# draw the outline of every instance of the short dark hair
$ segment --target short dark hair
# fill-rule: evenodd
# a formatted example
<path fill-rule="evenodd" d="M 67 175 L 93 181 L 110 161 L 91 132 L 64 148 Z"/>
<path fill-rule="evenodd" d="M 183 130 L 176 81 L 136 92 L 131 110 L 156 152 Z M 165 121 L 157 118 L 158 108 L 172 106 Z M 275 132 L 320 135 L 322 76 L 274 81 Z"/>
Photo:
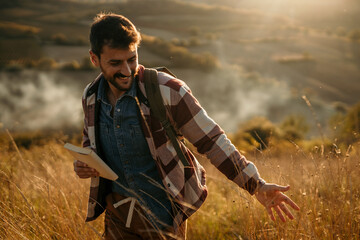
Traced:
<path fill-rule="evenodd" d="M 112 48 L 120 48 L 127 49 L 140 44 L 141 36 L 139 32 L 131 21 L 125 17 L 121 15 L 110 13 L 99 13 L 95 18 L 90 30 L 90 39 L 91 49 L 93 53 L 100 57 L 101 52 L 104 45 L 107 45 Z"/>

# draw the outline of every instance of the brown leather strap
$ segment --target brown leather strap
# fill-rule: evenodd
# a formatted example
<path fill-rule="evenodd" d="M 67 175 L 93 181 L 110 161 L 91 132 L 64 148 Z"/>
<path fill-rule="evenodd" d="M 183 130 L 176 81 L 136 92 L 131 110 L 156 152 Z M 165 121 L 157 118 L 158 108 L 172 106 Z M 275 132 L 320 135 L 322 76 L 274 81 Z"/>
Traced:
<path fill-rule="evenodd" d="M 160 121 L 173 145 L 178 156 L 185 167 L 190 165 L 185 156 L 179 144 L 176 133 L 167 117 L 165 108 L 161 94 L 159 85 L 158 80 L 158 73 L 156 69 L 151 69 L 147 68 L 145 69 L 144 78 L 146 94 L 150 105 L 150 108 L 155 117 Z"/>

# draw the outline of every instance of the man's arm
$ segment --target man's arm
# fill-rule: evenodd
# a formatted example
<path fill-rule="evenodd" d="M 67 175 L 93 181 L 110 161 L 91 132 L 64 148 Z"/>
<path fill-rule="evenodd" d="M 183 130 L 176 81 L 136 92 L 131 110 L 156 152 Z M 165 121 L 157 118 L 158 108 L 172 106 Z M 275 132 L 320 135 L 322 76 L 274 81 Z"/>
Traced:
<path fill-rule="evenodd" d="M 231 180 L 241 187 L 247 190 L 251 194 L 255 194 L 260 203 L 265 206 L 272 220 L 274 220 L 274 216 L 271 209 L 273 208 L 278 214 L 281 220 L 286 221 L 281 212 L 282 210 L 292 220 L 293 216 L 284 203 L 286 203 L 294 209 L 299 211 L 299 208 L 292 200 L 282 193 L 288 190 L 290 187 L 285 187 L 274 184 L 265 183 L 261 178 L 255 165 L 242 156 L 226 136 L 223 130 L 208 116 L 206 112 L 191 93 L 190 89 L 182 82 L 178 80 L 173 80 L 166 83 L 171 87 L 170 96 L 171 102 L 169 102 L 172 117 L 179 131 L 196 147 L 198 152 L 205 155 L 211 162 L 218 169 Z"/>
<path fill-rule="evenodd" d="M 170 88 L 169 93 L 163 92 L 163 95 L 167 95 L 170 100 L 164 101 L 169 105 L 172 119 L 180 133 L 195 146 L 198 152 L 205 155 L 215 167 L 231 180 L 241 187 L 247 190 L 250 194 L 254 194 L 257 188 L 264 183 L 259 174 L 254 164 L 247 160 L 239 152 L 226 136 L 224 132 L 208 115 L 191 93 L 190 89 L 180 80 L 172 79 L 165 84 Z"/>

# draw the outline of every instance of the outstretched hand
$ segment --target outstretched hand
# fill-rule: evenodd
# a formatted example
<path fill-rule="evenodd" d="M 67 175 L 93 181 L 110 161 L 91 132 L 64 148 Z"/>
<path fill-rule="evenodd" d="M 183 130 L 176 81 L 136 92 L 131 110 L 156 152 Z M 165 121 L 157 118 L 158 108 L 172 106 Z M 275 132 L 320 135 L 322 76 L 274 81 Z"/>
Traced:
<path fill-rule="evenodd" d="M 294 202 L 287 196 L 282 193 L 289 190 L 291 186 L 282 186 L 274 184 L 266 183 L 259 188 L 255 195 L 257 199 L 266 209 L 271 219 L 275 222 L 275 218 L 272 209 L 273 208 L 276 212 L 281 220 L 281 221 L 285 222 L 286 220 L 283 213 L 290 219 L 294 219 L 294 217 L 290 211 L 285 204 L 285 203 L 295 210 L 299 210 L 300 209 L 295 202 Z"/>

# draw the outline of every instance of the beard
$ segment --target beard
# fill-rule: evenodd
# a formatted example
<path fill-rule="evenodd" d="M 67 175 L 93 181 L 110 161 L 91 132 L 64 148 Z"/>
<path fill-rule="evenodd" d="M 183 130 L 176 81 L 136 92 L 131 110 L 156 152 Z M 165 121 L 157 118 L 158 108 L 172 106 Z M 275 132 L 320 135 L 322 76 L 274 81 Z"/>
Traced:
<path fill-rule="evenodd" d="M 121 86 L 116 80 L 118 78 L 120 78 L 129 77 L 124 75 L 123 74 L 119 73 L 114 74 L 113 76 L 107 79 L 108 83 L 112 84 L 117 90 L 121 91 L 125 91 L 129 90 L 135 77 L 135 72 L 134 74 L 133 70 L 130 76 L 128 81 L 131 82 L 125 86 Z"/>
<path fill-rule="evenodd" d="M 134 80 L 136 75 L 137 75 L 138 71 L 137 69 L 135 70 L 131 70 L 131 75 L 129 76 L 124 75 L 121 73 L 116 73 L 111 76 L 107 74 L 106 73 L 102 67 L 100 66 L 101 69 L 104 77 L 107 82 L 113 86 L 119 91 L 121 92 L 125 92 L 130 89 Z M 127 78 L 125 77 L 129 77 L 127 81 L 128 81 L 128 83 L 122 84 L 123 79 L 121 78 Z M 116 80 L 119 79 L 120 81 L 120 83 Z"/>

